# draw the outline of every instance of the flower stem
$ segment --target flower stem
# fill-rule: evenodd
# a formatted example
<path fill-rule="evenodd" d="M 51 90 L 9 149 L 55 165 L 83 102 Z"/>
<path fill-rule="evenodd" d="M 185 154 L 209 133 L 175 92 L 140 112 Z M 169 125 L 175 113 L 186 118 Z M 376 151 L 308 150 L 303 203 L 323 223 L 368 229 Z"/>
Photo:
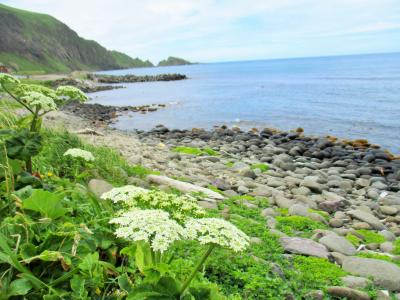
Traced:
<path fill-rule="evenodd" d="M 186 280 L 183 285 L 180 291 L 180 296 L 184 295 L 183 294 L 186 290 L 195 276 L 196 274 L 201 268 L 208 257 L 211 253 L 213 249 L 214 249 L 216 245 L 214 244 L 210 244 L 209 248 L 207 250 L 203 255 L 191 274 Z"/>

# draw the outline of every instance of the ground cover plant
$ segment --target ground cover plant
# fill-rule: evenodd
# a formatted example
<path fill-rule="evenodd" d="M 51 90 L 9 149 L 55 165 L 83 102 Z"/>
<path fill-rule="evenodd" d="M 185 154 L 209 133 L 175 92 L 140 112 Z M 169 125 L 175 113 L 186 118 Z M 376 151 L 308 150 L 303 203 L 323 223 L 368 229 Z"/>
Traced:
<path fill-rule="evenodd" d="M 143 177 L 154 172 L 141 166 L 131 166 L 117 153 L 109 148 L 87 145 L 75 135 L 67 132 L 43 129 L 41 115 L 48 111 L 42 108 L 51 100 L 38 101 L 40 108 L 30 112 L 25 106 L 31 105 L 53 91 L 30 86 L 25 91 L 40 90 L 45 92 L 31 101 L 17 93 L 20 85 L 15 79 L 3 77 L 5 89 L 18 98 L 0 102 L 8 107 L 0 116 L 0 148 L 2 152 L 0 163 L 0 299 L 217 299 L 307 299 L 307 294 L 311 291 L 342 283 L 340 278 L 347 274 L 335 264 L 326 259 L 285 254 L 279 242 L 279 236 L 269 231 L 261 211 L 269 205 L 267 198 L 244 195 L 230 198 L 218 203 L 218 208 L 206 210 L 198 206 L 198 200 L 202 196 L 141 188 L 127 184 L 127 176 Z M 314 229 L 325 228 L 324 224 L 304 217 L 288 216 L 287 211 L 282 210 L 276 226 L 289 235 L 310 237 Z M 88 188 L 87 182 L 93 178 L 103 178 L 116 187 L 97 198 Z M 22 138 L 19 133 L 26 131 L 41 139 L 37 142 L 30 136 Z M 28 114 L 15 114 L 14 109 L 25 108 Z M 76 95 L 56 101 L 67 101 L 82 94 L 73 90 Z M 20 151 L 11 151 L 16 144 L 20 147 Z M 360 232 L 371 239 L 371 233 Z"/>

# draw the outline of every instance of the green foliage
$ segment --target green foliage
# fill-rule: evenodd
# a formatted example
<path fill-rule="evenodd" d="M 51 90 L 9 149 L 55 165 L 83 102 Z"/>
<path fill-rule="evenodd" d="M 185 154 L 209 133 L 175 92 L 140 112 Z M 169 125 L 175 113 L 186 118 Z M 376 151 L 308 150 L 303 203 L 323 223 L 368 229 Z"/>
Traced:
<path fill-rule="evenodd" d="M 394 246 L 393 254 L 400 255 L 400 238 L 397 238 L 394 242 L 393 244 Z"/>
<path fill-rule="evenodd" d="M 340 285 L 341 281 L 340 278 L 348 274 L 344 271 L 337 265 L 330 262 L 326 259 L 314 257 L 305 257 L 300 255 L 294 257 L 293 265 L 296 270 L 300 272 L 299 281 L 297 284 L 302 285 L 303 282 L 309 288 L 319 288 L 327 283 L 331 285 Z"/>
<path fill-rule="evenodd" d="M 254 164 L 250 166 L 252 170 L 253 169 L 254 171 L 254 169 L 258 169 L 262 172 L 264 173 L 265 172 L 269 170 L 269 165 L 262 163 L 258 163 L 260 164 Z"/>
<path fill-rule="evenodd" d="M 61 202 L 62 202 L 63 196 L 57 194 L 42 190 L 35 190 L 29 198 L 23 201 L 23 208 L 34 211 L 39 212 L 41 216 L 46 218 L 55 219 L 65 215 L 67 213 L 67 209 L 64 208 Z"/>
<path fill-rule="evenodd" d="M 309 208 L 308 211 L 310 213 L 314 213 L 318 214 L 324 218 L 325 220 L 329 220 L 330 215 L 328 215 L 330 214 L 326 212 L 321 210 L 317 210 Z"/>
<path fill-rule="evenodd" d="M 5 140 L 5 146 L 8 157 L 12 159 L 16 159 L 24 161 L 28 160 L 30 157 L 37 155 L 40 151 L 42 147 L 42 139 L 41 135 L 36 132 L 31 132 L 27 129 L 23 129 L 18 132 L 13 131 L 12 137 Z"/>
<path fill-rule="evenodd" d="M 220 154 L 218 152 L 210 148 L 205 148 L 201 149 L 193 147 L 181 146 L 179 146 L 172 149 L 173 153 L 174 152 L 192 155 L 198 156 L 202 155 L 217 156 Z"/>
<path fill-rule="evenodd" d="M 382 235 L 372 230 L 363 229 L 356 230 L 356 232 L 362 236 L 364 241 L 364 243 L 368 244 L 373 243 L 377 243 L 379 244 L 385 242 L 385 237 Z"/>
<path fill-rule="evenodd" d="M 362 240 L 358 237 L 350 233 L 346 235 L 346 239 L 350 242 L 355 246 L 357 246 L 361 244 Z"/>
<path fill-rule="evenodd" d="M 58 73 L 61 72 L 66 73 L 72 70 L 98 70 L 136 67 L 151 66 L 150 62 L 132 58 L 122 53 L 115 51 L 109 51 L 94 41 L 86 40 L 80 37 L 63 23 L 48 15 L 21 10 L 0 4 L 0 27 L 4 36 L 4 41 L 7 41 L 6 50 L 0 51 L 0 61 L 19 73 L 28 74 Z M 24 41 L 23 47 L 18 41 Z M 64 53 L 70 53 L 66 57 Z"/>
<path fill-rule="evenodd" d="M 290 236 L 297 236 L 308 237 L 312 235 L 315 229 L 325 229 L 328 227 L 322 223 L 303 216 L 276 216 L 277 225 L 277 229 L 285 233 Z"/>

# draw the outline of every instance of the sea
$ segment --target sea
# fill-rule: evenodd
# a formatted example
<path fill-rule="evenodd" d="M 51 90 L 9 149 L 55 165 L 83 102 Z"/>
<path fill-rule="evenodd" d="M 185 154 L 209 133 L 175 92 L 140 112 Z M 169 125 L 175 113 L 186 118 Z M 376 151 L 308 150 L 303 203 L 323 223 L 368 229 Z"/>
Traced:
<path fill-rule="evenodd" d="M 219 125 L 238 126 L 244 130 L 255 128 L 261 129 L 266 127 L 288 130 L 302 127 L 307 135 L 321 136 L 332 135 L 344 139 L 366 139 L 395 153 L 400 153 L 400 53 L 381 54 L 262 60 L 215 63 L 204 63 L 180 66 L 126 69 L 98 72 L 103 74 L 118 75 L 130 74 L 141 75 L 150 75 L 166 73 L 179 73 L 187 75 L 188 79 L 179 81 L 134 83 L 123 83 L 126 88 L 100 92 L 91 94 L 91 102 L 118 106 L 125 105 L 166 104 L 165 108 L 146 114 L 130 113 L 120 116 L 113 126 L 122 130 L 149 130 L 161 123 L 169 128 L 182 129 L 200 128 L 209 129 Z"/>

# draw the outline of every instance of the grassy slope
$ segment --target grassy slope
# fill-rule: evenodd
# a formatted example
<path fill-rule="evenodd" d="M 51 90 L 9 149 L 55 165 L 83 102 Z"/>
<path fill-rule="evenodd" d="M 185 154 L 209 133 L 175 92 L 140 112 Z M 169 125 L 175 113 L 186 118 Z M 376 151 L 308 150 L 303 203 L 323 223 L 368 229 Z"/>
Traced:
<path fill-rule="evenodd" d="M 66 25 L 51 16 L 17 9 L 0 4 L 0 27 L 2 32 L 0 36 L 0 62 L 9 66 L 23 73 L 34 73 L 67 72 L 73 70 L 84 70 L 107 69 L 150 66 L 149 61 L 145 62 L 139 59 L 134 59 L 122 53 L 115 51 L 109 51 L 94 41 L 86 40 L 80 37 Z"/>

